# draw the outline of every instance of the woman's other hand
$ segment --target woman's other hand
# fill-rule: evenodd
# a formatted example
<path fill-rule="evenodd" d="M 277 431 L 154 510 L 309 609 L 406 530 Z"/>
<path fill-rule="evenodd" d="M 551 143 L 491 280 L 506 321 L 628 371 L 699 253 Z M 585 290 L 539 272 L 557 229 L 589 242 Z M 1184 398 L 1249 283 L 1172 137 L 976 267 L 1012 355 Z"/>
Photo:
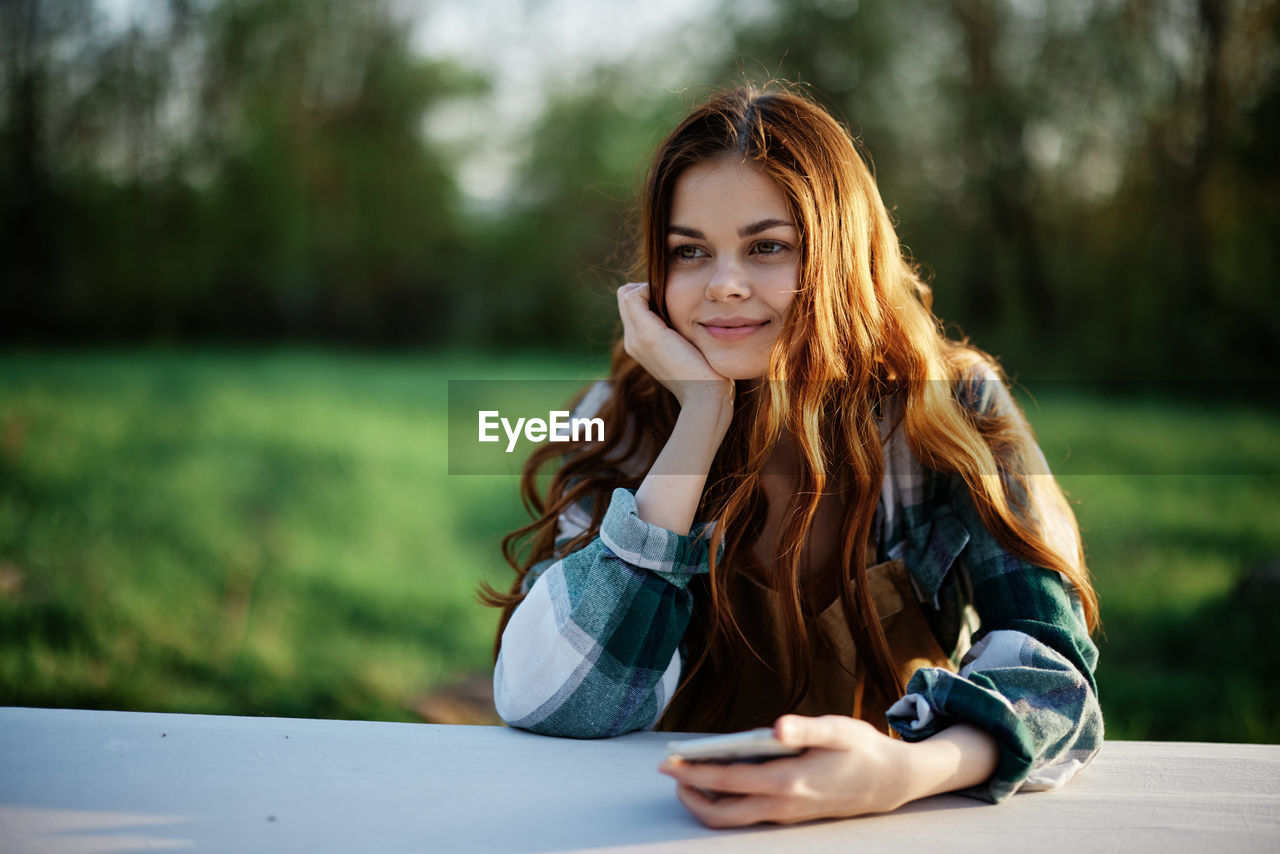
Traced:
<path fill-rule="evenodd" d="M 617 298 L 624 331 L 624 350 L 674 395 L 683 408 L 691 398 L 704 396 L 720 400 L 733 398 L 733 382 L 715 371 L 699 349 L 691 342 L 669 326 L 649 308 L 650 291 L 648 283 L 627 283 L 618 289 Z"/>
<path fill-rule="evenodd" d="M 803 755 L 756 764 L 740 763 L 722 765 L 666 760 L 658 769 L 677 780 L 677 797 L 703 824 L 717 829 L 767 822 L 786 824 L 821 818 L 844 817 L 890 811 L 910 800 L 904 773 L 908 745 L 890 738 L 863 721 L 844 716 L 807 717 L 786 714 L 775 724 L 775 735 L 788 746 L 808 748 Z"/>
<path fill-rule="evenodd" d="M 814 819 L 845 817 L 891 811 L 912 800 L 981 784 L 997 770 L 998 747 L 993 735 L 968 723 L 958 723 L 923 741 L 910 743 L 894 740 L 862 721 L 838 715 L 811 717 L 784 714 L 775 724 L 775 735 L 787 746 L 809 748 L 803 755 L 757 764 L 713 765 L 666 761 L 658 769 L 678 780 L 677 795 L 684 805 L 708 827 L 721 828 L 768 822 L 787 824 Z"/>

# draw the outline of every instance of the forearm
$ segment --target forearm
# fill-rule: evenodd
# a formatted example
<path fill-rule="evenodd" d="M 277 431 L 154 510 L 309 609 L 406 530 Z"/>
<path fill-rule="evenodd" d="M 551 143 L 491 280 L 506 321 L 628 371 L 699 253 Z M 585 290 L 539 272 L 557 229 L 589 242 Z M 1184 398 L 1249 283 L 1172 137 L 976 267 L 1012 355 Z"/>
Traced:
<path fill-rule="evenodd" d="M 638 514 L 645 522 L 685 536 L 692 527 L 711 464 L 727 430 L 732 416 L 732 397 L 717 392 L 700 399 L 687 401 L 681 410 L 671 435 L 635 495 Z"/>
<path fill-rule="evenodd" d="M 979 785 L 989 779 L 996 770 L 999 756 L 997 741 L 991 734 L 973 725 L 961 723 L 951 726 L 926 740 L 904 744 L 905 761 L 900 765 L 902 776 L 900 783 L 903 803 L 934 795 Z"/>

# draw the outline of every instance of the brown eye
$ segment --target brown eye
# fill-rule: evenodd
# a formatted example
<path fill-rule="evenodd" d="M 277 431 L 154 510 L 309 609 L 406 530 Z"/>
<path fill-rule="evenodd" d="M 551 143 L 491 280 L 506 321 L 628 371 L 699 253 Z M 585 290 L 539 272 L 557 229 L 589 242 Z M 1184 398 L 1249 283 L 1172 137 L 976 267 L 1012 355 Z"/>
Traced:
<path fill-rule="evenodd" d="M 703 254 L 702 250 L 697 246 L 690 244 L 682 244 L 671 249 L 671 256 L 677 260 L 684 261 L 695 260 Z"/>

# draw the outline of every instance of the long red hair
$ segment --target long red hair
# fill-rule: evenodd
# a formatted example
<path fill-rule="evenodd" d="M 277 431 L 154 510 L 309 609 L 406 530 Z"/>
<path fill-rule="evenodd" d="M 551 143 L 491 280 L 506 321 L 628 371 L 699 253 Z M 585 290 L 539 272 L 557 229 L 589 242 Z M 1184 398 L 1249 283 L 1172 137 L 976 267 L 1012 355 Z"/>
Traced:
<path fill-rule="evenodd" d="M 1058 571 L 1075 587 L 1091 630 L 1097 625 L 1097 605 L 1073 514 L 1058 484 L 1049 474 L 1027 423 L 1015 407 L 975 411 L 953 394 L 958 382 L 996 370 L 991 358 L 964 343 L 947 340 L 931 309 L 932 293 L 902 250 L 872 174 L 847 130 L 818 105 L 791 90 L 745 87 L 721 92 L 686 118 L 659 147 L 644 182 L 638 275 L 650 283 L 651 309 L 666 321 L 667 234 L 674 184 L 689 166 L 727 155 L 738 156 L 778 182 L 801 234 L 799 282 L 790 316 L 772 352 L 766 381 L 737 396 L 734 419 L 711 467 L 696 518 L 713 521 L 710 572 L 695 607 L 698 655 L 685 672 L 685 683 L 704 666 L 725 674 L 750 640 L 732 612 L 730 589 L 762 526 L 767 508 L 759 473 L 779 440 L 789 434 L 798 449 L 797 481 L 769 573 L 771 585 L 786 596 L 785 636 L 795 674 L 806 674 L 812 657 L 798 575 L 803 546 L 823 492 L 840 491 L 846 503 L 839 534 L 841 586 L 846 619 L 872 679 L 885 697 L 899 697 L 903 688 L 868 591 L 866 549 L 885 470 L 878 415 L 895 399 L 908 446 L 924 466 L 963 477 L 983 521 L 1004 547 L 1035 565 Z M 534 521 L 504 538 L 504 555 L 518 574 L 507 594 L 486 587 L 481 599 L 503 609 L 497 640 L 522 596 L 522 581 L 533 563 L 554 556 L 558 515 L 585 498 L 594 511 L 590 527 L 566 548 L 577 549 L 595 537 L 614 488 L 636 489 L 674 427 L 679 408 L 673 396 L 622 349 L 620 340 L 613 350 L 609 398 L 597 414 L 612 429 L 603 441 L 572 448 L 541 496 L 536 474 L 566 454 L 565 445 L 543 446 L 530 455 L 520 490 Z M 698 729 L 715 729 L 724 708 L 707 708 Z M 788 707 L 797 705 L 809 687 L 803 675 L 792 687 Z"/>

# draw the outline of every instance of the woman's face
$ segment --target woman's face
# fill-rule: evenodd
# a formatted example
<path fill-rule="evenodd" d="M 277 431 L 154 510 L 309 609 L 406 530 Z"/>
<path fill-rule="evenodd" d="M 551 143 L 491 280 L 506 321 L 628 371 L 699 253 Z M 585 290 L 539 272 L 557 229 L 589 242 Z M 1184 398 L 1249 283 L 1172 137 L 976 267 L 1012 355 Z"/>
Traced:
<path fill-rule="evenodd" d="M 799 274 L 799 232 L 780 187 L 768 175 L 730 155 L 690 167 L 676 179 L 667 238 L 668 261 L 665 300 L 672 326 L 701 351 L 713 368 L 728 379 L 743 380 L 761 378 L 768 369 L 770 353 L 791 310 Z"/>

